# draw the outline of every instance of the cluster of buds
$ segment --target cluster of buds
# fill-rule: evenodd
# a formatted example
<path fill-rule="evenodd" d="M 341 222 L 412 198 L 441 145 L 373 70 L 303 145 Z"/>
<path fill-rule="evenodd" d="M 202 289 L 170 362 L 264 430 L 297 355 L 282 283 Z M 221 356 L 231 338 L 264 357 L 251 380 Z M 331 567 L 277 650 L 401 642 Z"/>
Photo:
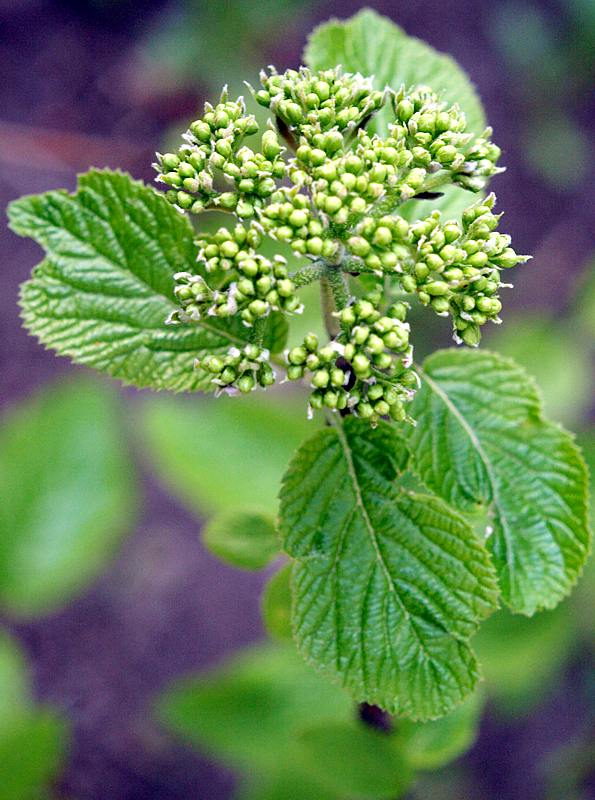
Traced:
<path fill-rule="evenodd" d="M 497 231 L 500 216 L 493 214 L 494 195 L 466 209 L 460 221 L 442 221 L 438 211 L 414 223 L 399 214 L 401 204 L 453 184 L 478 193 L 496 172 L 500 149 L 490 141 L 491 129 L 479 136 L 467 131 L 465 116 L 457 105 L 449 106 L 427 87 L 377 91 L 371 79 L 336 69 L 314 72 L 306 68 L 278 74 L 273 68 L 261 75 L 261 87 L 253 96 L 275 117 L 261 134 L 254 116 L 247 113 L 244 99 L 230 100 L 225 89 L 217 105 L 206 104 L 203 116 L 191 124 L 178 151 L 158 156 L 158 179 L 169 187 L 166 196 L 181 212 L 226 211 L 235 217 L 234 224 L 198 238 L 198 269 L 175 274 L 174 294 L 180 306 L 167 321 L 188 324 L 208 316 L 237 319 L 252 329 L 249 349 L 203 359 L 199 366 L 212 374 L 217 385 L 246 391 L 271 383 L 272 369 L 260 347 L 266 334 L 266 318 L 273 312 L 300 312 L 296 288 L 335 271 L 349 274 L 372 273 L 430 307 L 438 314 L 452 316 L 456 341 L 477 346 L 481 326 L 489 320 L 499 323 L 501 270 L 527 260 L 512 249 L 509 237 Z M 383 310 L 382 297 L 367 297 L 345 305 L 346 286 L 336 311 L 342 330 L 331 344 L 321 347 L 312 335 L 288 354 L 288 378 L 294 380 L 309 375 L 312 391 L 310 405 L 352 413 L 375 422 L 380 417 L 406 418 L 405 406 L 416 387 L 404 303 Z M 291 274 L 281 255 L 269 258 L 258 252 L 264 236 L 292 249 L 296 255 L 317 263 Z M 386 136 L 368 133 L 367 124 L 382 107 L 393 114 Z"/>
<path fill-rule="evenodd" d="M 492 213 L 496 197 L 492 194 L 472 206 L 463 213 L 462 224 L 451 220 L 441 225 L 440 212 L 434 212 L 426 218 L 412 224 L 397 215 L 388 215 L 379 218 L 365 217 L 346 242 L 348 250 L 362 262 L 365 268 L 380 274 L 396 272 L 404 292 L 417 294 L 419 300 L 440 315 L 452 315 L 456 340 L 475 347 L 481 339 L 480 327 L 488 321 L 499 322 L 499 313 L 502 307 L 498 294 L 500 288 L 509 285 L 501 281 L 500 271 L 526 261 L 530 257 L 517 254 L 510 246 L 510 237 L 496 231 L 501 216 Z"/>
<path fill-rule="evenodd" d="M 422 86 L 409 93 L 402 89 L 392 97 L 396 121 L 389 128 L 393 139 L 397 142 L 398 149 L 403 149 L 410 154 L 409 166 L 419 171 L 420 178 L 446 169 L 451 175 L 452 182 L 472 191 L 481 191 L 492 176 L 503 170 L 496 166 L 501 153 L 500 148 L 489 140 L 493 131 L 488 127 L 479 138 L 466 131 L 466 117 L 457 105 L 449 107 L 428 87 Z"/>
<path fill-rule="evenodd" d="M 321 348 L 314 333 L 306 336 L 302 344 L 286 352 L 288 380 L 298 380 L 309 374 L 311 388 L 310 405 L 312 409 L 328 408 L 332 410 L 346 411 L 376 424 L 381 417 L 387 416 L 400 421 L 406 418 L 405 404 L 411 400 L 418 381 L 417 375 L 411 368 L 411 347 L 409 341 L 409 325 L 404 321 L 407 310 L 406 303 L 395 303 L 382 314 L 378 309 L 380 298 L 375 294 L 352 303 L 336 314 L 341 324 L 341 332 L 334 341 Z"/>
<path fill-rule="evenodd" d="M 229 101 L 225 89 L 217 106 L 206 103 L 204 117 L 193 122 L 183 137 L 185 142 L 176 153 L 157 154 L 158 161 L 154 166 L 158 173 L 158 180 L 172 187 L 166 194 L 168 200 L 183 210 L 198 214 L 208 208 L 218 208 L 234 212 L 241 220 L 255 217 L 256 209 L 261 207 L 276 189 L 276 181 L 285 178 L 287 166 L 282 156 L 284 149 L 274 131 L 268 128 L 262 135 L 260 152 L 242 144 L 244 138 L 258 132 L 259 127 L 253 115 L 247 115 L 244 100 Z"/>
<path fill-rule="evenodd" d="M 253 256 L 262 241 L 262 235 L 258 226 L 253 225 L 248 228 L 241 224 L 237 224 L 233 229 L 221 227 L 213 234 L 202 236 L 195 241 L 199 249 L 198 260 L 204 267 L 207 273 L 214 273 L 227 272 L 238 267 L 239 263 L 244 259 Z"/>
<path fill-rule="evenodd" d="M 362 215 L 371 211 L 374 204 L 386 195 L 388 187 L 397 179 L 397 167 L 391 161 L 395 158 L 397 165 L 399 156 L 394 148 L 377 146 L 381 140 L 374 139 L 373 158 L 366 152 L 365 141 L 373 142 L 364 132 L 360 132 L 352 151 L 327 159 L 325 163 L 318 166 L 313 166 L 310 172 L 312 197 L 314 206 L 325 215 L 331 225 L 346 229 L 352 226 Z M 309 154 L 306 148 L 300 147 L 296 155 L 304 167 Z M 307 184 L 308 178 L 304 172 L 299 178 Z"/>
<path fill-rule="evenodd" d="M 204 371 L 213 376 L 212 383 L 216 385 L 220 391 L 232 394 L 236 391 L 246 394 L 259 387 L 265 388 L 275 383 L 275 374 L 269 362 L 269 352 L 255 344 L 247 344 L 243 349 L 231 348 L 224 357 L 209 355 L 202 359 L 196 359 L 195 367 Z"/>
<path fill-rule="evenodd" d="M 246 255 L 235 263 L 234 279 L 216 289 L 211 288 L 202 275 L 185 272 L 176 273 L 174 277 L 176 283 L 174 294 L 180 306 L 169 318 L 169 322 L 197 322 L 206 315 L 225 318 L 239 315 L 246 326 L 252 326 L 256 320 L 266 317 L 273 311 L 282 311 L 288 313 L 301 313 L 302 307 L 296 292 L 296 286 L 289 277 L 286 260 L 281 256 L 277 255 L 271 260 L 259 254 Z"/>
<path fill-rule="evenodd" d="M 260 77 L 262 89 L 254 94 L 257 102 L 266 107 L 289 129 L 295 130 L 307 141 L 311 141 L 317 133 L 334 130 L 338 133 L 351 130 L 365 123 L 384 102 L 384 92 L 374 90 L 372 80 L 357 74 L 342 74 L 337 68 L 316 73 L 305 67 L 279 74 L 271 67 L 268 72 L 262 71 Z"/>
<path fill-rule="evenodd" d="M 296 254 L 318 258 L 323 257 L 331 261 L 335 258 L 340 247 L 339 242 L 327 236 L 328 232 L 312 207 L 308 196 L 299 192 L 297 188 L 291 189 L 284 188 L 277 191 L 261 216 L 261 221 L 264 231 L 277 241 L 288 243 Z"/>

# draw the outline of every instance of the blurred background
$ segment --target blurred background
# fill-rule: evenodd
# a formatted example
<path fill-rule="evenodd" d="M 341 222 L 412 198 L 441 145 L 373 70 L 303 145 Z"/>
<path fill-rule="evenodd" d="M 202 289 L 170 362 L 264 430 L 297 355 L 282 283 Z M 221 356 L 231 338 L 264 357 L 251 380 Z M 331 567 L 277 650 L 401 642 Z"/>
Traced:
<path fill-rule="evenodd" d="M 256 497 L 274 511 L 276 483 L 294 447 L 309 430 L 290 396 L 273 397 L 267 410 L 247 400 L 240 406 L 118 389 L 46 351 L 22 330 L 17 307 L 18 287 L 41 257 L 36 244 L 19 239 L 2 226 L 0 236 L 3 257 L 0 326 L 1 389 L 0 465 L 6 497 L 0 510 L 0 800 L 45 797 L 66 800 L 222 800 L 233 797 L 235 773 L 173 735 L 153 713 L 157 697 L 179 677 L 213 667 L 263 636 L 258 599 L 269 572 L 247 573 L 225 567 L 203 548 L 199 534 L 204 517 L 229 503 Z M 549 415 L 576 431 L 592 464 L 595 447 L 592 369 L 595 334 L 595 244 L 593 143 L 595 48 L 594 0 L 406 0 L 370 4 L 412 34 L 455 57 L 477 85 L 508 170 L 492 183 L 517 250 L 535 259 L 515 272 L 515 291 L 505 298 L 504 326 L 492 329 L 484 344 L 516 358 L 538 379 Z M 129 0 L 0 0 L 0 208 L 21 194 L 76 186 L 76 173 L 93 166 L 119 167 L 150 183 L 154 151 L 165 147 L 224 83 L 240 93 L 243 78 L 255 82 L 260 66 L 296 67 L 310 28 L 333 15 L 348 17 L 364 5 L 357 2 L 146 0 L 142 4 Z M 476 642 L 486 671 L 485 705 L 476 742 L 454 765 L 422 777 L 408 798 L 505 800 L 585 800 L 595 797 L 595 577 L 591 566 L 572 599 L 529 623 L 499 611 Z M 424 333 L 414 341 L 419 352 L 450 344 L 448 325 L 425 316 Z"/>

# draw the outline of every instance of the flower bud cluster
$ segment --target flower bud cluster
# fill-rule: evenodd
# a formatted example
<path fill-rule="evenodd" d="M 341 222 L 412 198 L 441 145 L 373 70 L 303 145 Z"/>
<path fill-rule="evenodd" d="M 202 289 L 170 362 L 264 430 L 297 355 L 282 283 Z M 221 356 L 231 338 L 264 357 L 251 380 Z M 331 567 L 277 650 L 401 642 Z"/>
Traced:
<path fill-rule="evenodd" d="M 265 388 L 275 383 L 275 374 L 269 362 L 269 352 L 255 344 L 248 344 L 241 350 L 232 346 L 225 356 L 209 355 L 202 359 L 197 359 L 194 366 L 212 375 L 212 383 L 227 393 L 238 391 L 242 393 L 248 393 L 259 387 Z"/>
<path fill-rule="evenodd" d="M 258 132 L 258 125 L 253 115 L 247 115 L 243 98 L 228 102 L 225 91 L 217 107 L 206 102 L 204 117 L 193 122 L 184 137 L 185 142 L 176 153 L 157 154 L 159 162 L 154 165 L 159 174 L 158 180 L 172 187 L 166 194 L 168 200 L 183 210 L 199 214 L 207 208 L 220 208 L 233 212 L 241 219 L 251 219 L 276 189 L 276 181 L 285 177 L 287 169 L 286 163 L 282 157 L 285 148 L 281 145 L 275 132 L 269 128 L 262 134 L 260 152 L 242 144 L 244 138 Z"/>
<path fill-rule="evenodd" d="M 501 171 L 496 165 L 501 153 L 500 148 L 489 140 L 493 131 L 488 127 L 480 138 L 466 131 L 466 117 L 457 105 L 449 107 L 447 103 L 439 100 L 439 96 L 428 87 L 421 86 L 409 93 L 403 89 L 393 95 L 393 105 L 396 119 L 394 124 L 389 126 L 391 135 L 410 156 L 409 166 L 419 171 L 418 175 L 431 175 L 445 169 L 451 174 L 452 182 L 472 191 L 481 191 L 493 175 Z"/>
<path fill-rule="evenodd" d="M 327 229 L 312 207 L 308 196 L 299 192 L 296 188 L 292 189 L 282 188 L 273 195 L 271 203 L 263 210 L 260 219 L 264 231 L 275 240 L 289 244 L 295 253 L 316 258 L 335 259 L 341 245 L 335 239 L 329 238 Z"/>
<path fill-rule="evenodd" d="M 196 243 L 199 249 L 198 259 L 204 267 L 207 273 L 214 273 L 227 272 L 238 267 L 239 263 L 244 259 L 253 256 L 263 240 L 260 228 L 255 225 L 247 227 L 240 223 L 232 229 L 225 227 L 219 228 L 214 234 L 204 235 L 197 239 Z"/>
<path fill-rule="evenodd" d="M 265 336 L 265 319 L 273 312 L 300 312 L 296 288 L 325 276 L 334 292 L 342 331 L 331 345 L 320 348 L 311 336 L 289 354 L 288 378 L 311 377 L 311 408 L 327 407 L 376 421 L 381 415 L 401 419 L 416 384 L 403 305 L 382 312 L 381 297 L 368 297 L 343 306 L 349 293 L 339 273 L 391 276 L 400 290 L 414 295 L 438 314 L 452 316 L 457 341 L 476 346 L 482 325 L 491 320 L 499 323 L 501 270 L 527 260 L 512 249 L 509 236 L 499 233 L 493 195 L 466 209 L 460 221 L 442 221 L 438 211 L 414 223 L 398 214 L 401 203 L 452 184 L 478 192 L 498 170 L 499 148 L 491 142 L 489 128 L 479 137 L 467 131 L 465 116 L 457 106 L 449 106 L 428 88 L 376 91 L 372 79 L 334 69 L 317 72 L 304 68 L 279 74 L 272 68 L 261 76 L 261 89 L 253 94 L 258 102 L 272 111 L 276 128 L 270 122 L 253 150 L 258 125 L 241 98 L 232 102 L 224 89 L 218 105 L 205 104 L 203 116 L 191 124 L 178 151 L 158 156 L 158 179 L 169 187 L 165 197 L 182 212 L 200 213 L 212 209 L 233 213 L 236 222 L 198 239 L 198 269 L 176 274 L 174 291 L 179 307 L 167 321 L 188 324 L 207 316 L 238 319 L 252 329 L 250 347 L 259 348 Z M 220 385 L 247 391 L 270 380 L 271 368 L 262 354 L 235 350 L 200 361 Z M 290 275 L 283 257 L 267 258 L 258 251 L 265 235 L 315 263 Z M 382 107 L 393 116 L 386 135 L 369 134 L 367 124 Z"/>
<path fill-rule="evenodd" d="M 202 275 L 185 272 L 176 273 L 174 293 L 181 308 L 171 315 L 168 322 L 197 322 L 206 315 L 224 318 L 239 315 L 246 326 L 252 326 L 256 320 L 266 317 L 273 311 L 294 312 L 301 313 L 302 307 L 296 292 L 296 286 L 289 277 L 286 260 L 277 254 L 271 261 L 258 253 L 248 254 L 236 262 L 232 280 L 215 289 L 211 288 Z"/>
<path fill-rule="evenodd" d="M 279 74 L 270 66 L 270 74 L 262 70 L 260 77 L 262 89 L 254 94 L 257 102 L 266 107 L 288 128 L 297 131 L 299 136 L 310 142 L 316 134 L 334 129 L 339 135 L 344 131 L 353 129 L 361 124 L 384 103 L 385 93 L 374 90 L 372 80 L 357 74 L 342 74 L 338 68 L 315 73 L 305 67 Z"/>
<path fill-rule="evenodd" d="M 500 270 L 527 261 L 528 257 L 519 255 L 510 247 L 510 237 L 497 231 L 500 215 L 492 214 L 495 198 L 494 194 L 470 207 L 463 213 L 462 225 L 455 221 L 440 222 L 440 212 L 434 212 L 426 218 L 412 224 L 397 215 L 364 218 L 356 228 L 356 233 L 347 240 L 347 247 L 351 253 L 361 259 L 365 267 L 380 274 L 393 272 L 397 273 L 403 290 L 408 293 L 416 293 L 422 304 L 430 306 L 438 315 L 452 315 L 456 340 L 475 347 L 480 341 L 480 327 L 490 320 L 498 323 L 501 304 L 497 291 L 503 286 L 509 286 L 501 281 Z"/>
<path fill-rule="evenodd" d="M 411 367 L 411 350 L 409 339 L 409 326 L 405 321 L 407 306 L 403 303 L 396 303 L 383 314 L 378 309 L 380 298 L 376 294 L 354 302 L 337 313 L 342 329 L 336 340 L 320 349 L 316 335 L 308 334 L 302 344 L 286 352 L 288 380 L 298 380 L 309 374 L 311 388 L 310 405 L 312 409 L 326 408 L 349 412 L 376 424 L 381 416 L 389 416 L 396 420 L 406 419 L 405 404 L 412 399 L 418 379 Z"/>

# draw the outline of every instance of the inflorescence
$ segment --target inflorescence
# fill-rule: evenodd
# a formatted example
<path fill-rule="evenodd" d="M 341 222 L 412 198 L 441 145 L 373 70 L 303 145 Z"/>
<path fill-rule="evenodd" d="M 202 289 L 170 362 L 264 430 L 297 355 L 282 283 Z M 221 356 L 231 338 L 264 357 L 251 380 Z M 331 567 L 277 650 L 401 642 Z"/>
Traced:
<path fill-rule="evenodd" d="M 239 319 L 250 328 L 250 343 L 242 350 L 233 347 L 223 358 L 213 354 L 195 362 L 222 390 L 247 392 L 276 382 L 270 354 L 263 345 L 267 320 L 271 313 L 300 313 L 299 287 L 318 278 L 334 291 L 334 315 L 338 329 L 322 347 L 312 333 L 286 354 L 285 367 L 288 380 L 307 379 L 311 385 L 310 409 L 326 408 L 356 415 L 375 423 L 381 416 L 407 420 L 406 406 L 419 383 L 412 364 L 406 296 L 414 297 L 440 315 L 452 317 L 455 341 L 476 347 L 487 320 L 499 323 L 501 271 L 528 259 L 512 250 L 510 237 L 497 231 L 501 215 L 494 214 L 495 195 L 491 194 L 465 209 L 460 220 L 443 219 L 439 210 L 411 223 L 400 211 L 403 204 L 415 198 L 435 197 L 435 192 L 451 184 L 479 194 L 498 171 L 499 149 L 492 141 L 489 127 L 479 136 L 466 130 L 465 114 L 455 105 L 450 107 L 428 88 L 377 91 L 369 78 L 335 69 L 315 73 L 305 68 L 279 74 L 272 68 L 261 74 L 261 88 L 252 94 L 275 117 L 263 133 L 241 99 L 231 101 L 225 89 L 216 107 L 206 103 L 203 117 L 191 124 L 177 153 L 158 154 L 158 180 L 168 185 L 167 199 L 182 211 L 197 215 L 209 209 L 229 212 L 235 224 L 198 237 L 197 271 L 176 273 L 174 293 L 179 305 L 167 322 L 190 324 L 207 316 Z M 284 256 L 266 257 L 260 250 L 266 236 L 311 262 L 291 274 Z M 379 110 L 389 108 L 391 120 L 385 136 L 368 130 Z M 365 274 L 367 294 L 356 284 Z"/>

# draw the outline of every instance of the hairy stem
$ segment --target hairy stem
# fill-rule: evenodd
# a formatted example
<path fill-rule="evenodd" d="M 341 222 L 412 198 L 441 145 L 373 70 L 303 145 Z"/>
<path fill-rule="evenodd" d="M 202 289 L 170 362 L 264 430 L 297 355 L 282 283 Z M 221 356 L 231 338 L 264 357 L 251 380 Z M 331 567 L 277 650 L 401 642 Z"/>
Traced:
<path fill-rule="evenodd" d="M 320 281 L 321 291 L 321 301 L 324 321 L 327 332 L 330 338 L 335 338 L 340 331 L 340 324 L 337 318 L 333 316 L 334 312 L 343 308 L 349 303 L 349 291 L 345 277 L 339 266 L 327 266 Z"/>
<path fill-rule="evenodd" d="M 316 261 L 310 265 L 301 269 L 290 275 L 291 280 L 292 280 L 297 288 L 308 285 L 322 278 L 328 270 L 322 261 Z"/>
<path fill-rule="evenodd" d="M 260 317 L 255 320 L 250 332 L 249 340 L 253 344 L 260 346 L 262 346 L 268 320 L 266 317 Z"/>
<path fill-rule="evenodd" d="M 333 313 L 336 309 L 333 294 L 328 277 L 322 277 L 320 283 L 320 291 L 322 311 L 326 330 L 331 339 L 335 338 L 340 331 L 340 325 L 338 319 L 333 316 Z"/>

